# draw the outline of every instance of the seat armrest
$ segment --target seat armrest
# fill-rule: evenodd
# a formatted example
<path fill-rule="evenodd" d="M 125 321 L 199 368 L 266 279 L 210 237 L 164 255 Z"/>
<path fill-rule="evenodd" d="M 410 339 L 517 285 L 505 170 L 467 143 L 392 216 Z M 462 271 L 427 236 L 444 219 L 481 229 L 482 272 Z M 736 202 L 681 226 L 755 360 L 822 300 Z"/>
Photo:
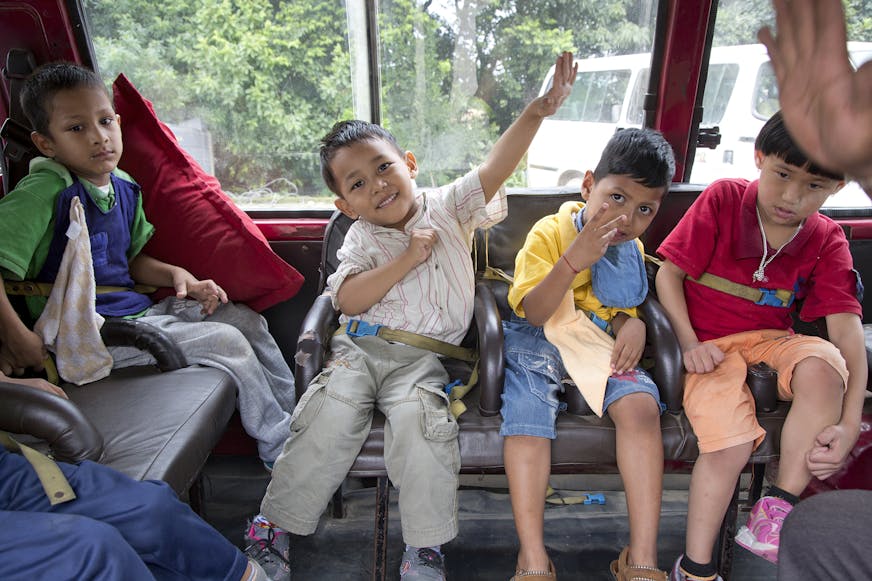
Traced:
<path fill-rule="evenodd" d="M 103 438 L 94 426 L 75 404 L 59 396 L 27 386 L 0 381 L 0 401 L 4 402 L 0 408 L 0 429 L 16 434 L 27 434 L 38 438 L 47 442 L 56 460 L 74 463 L 89 460 L 98 461 L 102 455 L 104 443 Z"/>
<path fill-rule="evenodd" d="M 480 282 L 476 284 L 474 303 L 474 318 L 478 335 L 479 361 L 479 382 L 480 390 L 479 409 L 482 416 L 493 416 L 498 414 L 500 410 L 504 378 L 504 366 L 503 333 L 500 316 L 495 297 L 490 287 L 486 284 Z"/>
<path fill-rule="evenodd" d="M 655 363 L 652 373 L 655 382 L 659 390 L 661 399 L 666 405 L 668 410 L 674 412 L 680 411 L 682 407 L 685 374 L 682 353 L 679 343 L 663 307 L 654 297 L 649 294 L 639 308 L 639 316 L 646 323 L 648 343 L 650 343 Z"/>
<path fill-rule="evenodd" d="M 329 294 L 323 293 L 316 298 L 302 322 L 298 338 L 295 356 L 295 386 L 298 402 L 311 381 L 323 368 L 326 353 L 333 335 L 338 325 L 337 320 L 337 312 L 334 308 Z"/>
<path fill-rule="evenodd" d="M 100 331 L 105 346 L 127 346 L 136 348 L 149 353 L 155 358 L 157 367 L 162 371 L 170 371 L 182 368 L 187 366 L 187 361 L 184 355 L 175 343 L 158 328 L 146 322 L 134 319 L 107 318 Z"/>

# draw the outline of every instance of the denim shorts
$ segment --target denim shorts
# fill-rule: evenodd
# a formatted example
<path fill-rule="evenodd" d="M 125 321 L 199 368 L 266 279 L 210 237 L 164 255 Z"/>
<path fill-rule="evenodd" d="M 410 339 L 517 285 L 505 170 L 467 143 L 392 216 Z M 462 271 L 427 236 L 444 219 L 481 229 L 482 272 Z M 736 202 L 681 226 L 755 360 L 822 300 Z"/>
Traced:
<path fill-rule="evenodd" d="M 513 314 L 512 319 L 503 323 L 505 354 L 505 378 L 501 411 L 503 421 L 500 432 L 500 436 L 524 435 L 555 439 L 556 435 L 555 424 L 558 412 L 566 410 L 566 404 L 558 400 L 558 394 L 564 390 L 563 380 L 568 377 L 558 349 L 546 339 L 543 328 L 530 325 L 526 320 Z M 658 388 L 648 373 L 638 367 L 619 376 L 611 376 L 607 382 L 603 408 L 607 410 L 610 405 L 624 396 L 638 392 L 649 393 L 658 404 L 662 413 L 667 408 L 660 400 Z"/>

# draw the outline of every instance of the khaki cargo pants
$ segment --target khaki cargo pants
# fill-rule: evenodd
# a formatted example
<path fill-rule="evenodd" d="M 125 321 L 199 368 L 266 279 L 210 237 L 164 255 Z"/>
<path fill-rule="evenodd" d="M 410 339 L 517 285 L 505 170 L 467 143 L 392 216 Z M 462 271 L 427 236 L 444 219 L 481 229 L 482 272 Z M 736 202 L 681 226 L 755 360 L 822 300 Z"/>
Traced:
<path fill-rule="evenodd" d="M 404 542 L 415 547 L 436 546 L 451 540 L 457 533 L 457 490 L 460 461 L 456 421 L 448 410 L 448 401 L 443 389 L 449 378 L 438 358 L 431 352 L 371 336 L 354 338 L 343 335 L 332 338 L 332 357 L 324 370 L 313 380 L 297 406 L 291 421 L 291 434 L 275 464 L 272 479 L 261 506 L 263 515 L 284 529 L 299 535 L 312 534 L 333 494 L 345 478 L 370 430 L 374 407 L 386 415 L 384 458 L 390 480 L 399 491 L 399 506 Z"/>

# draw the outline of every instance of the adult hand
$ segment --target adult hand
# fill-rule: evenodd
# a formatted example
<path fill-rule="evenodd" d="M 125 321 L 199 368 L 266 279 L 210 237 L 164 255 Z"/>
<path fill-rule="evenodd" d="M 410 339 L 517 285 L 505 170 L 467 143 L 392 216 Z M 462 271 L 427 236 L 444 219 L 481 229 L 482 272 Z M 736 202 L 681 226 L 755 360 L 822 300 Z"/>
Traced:
<path fill-rule="evenodd" d="M 773 0 L 776 15 L 777 37 L 766 27 L 758 33 L 759 40 L 767 47 L 778 83 L 781 106 L 786 124 L 792 136 L 808 156 L 824 167 L 844 172 L 865 182 L 872 178 L 872 62 L 867 62 L 855 73 L 848 58 L 844 14 L 841 0 Z"/>

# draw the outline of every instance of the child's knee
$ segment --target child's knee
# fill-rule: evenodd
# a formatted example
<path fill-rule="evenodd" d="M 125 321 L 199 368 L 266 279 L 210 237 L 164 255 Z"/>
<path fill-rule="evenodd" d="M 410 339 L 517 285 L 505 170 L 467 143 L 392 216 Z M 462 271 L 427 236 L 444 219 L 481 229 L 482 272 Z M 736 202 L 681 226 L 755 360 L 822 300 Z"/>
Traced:
<path fill-rule="evenodd" d="M 637 392 L 626 395 L 613 403 L 608 408 L 608 413 L 619 430 L 625 430 L 629 429 L 637 431 L 644 429 L 651 429 L 655 427 L 659 430 L 660 424 L 660 410 L 659 403 L 649 394 L 645 392 Z"/>
<path fill-rule="evenodd" d="M 794 368 L 791 380 L 791 390 L 796 398 L 812 398 L 819 399 L 823 402 L 835 400 L 839 402 L 844 390 L 844 383 L 842 377 L 837 370 L 824 359 L 817 357 L 809 357 L 799 362 Z"/>

